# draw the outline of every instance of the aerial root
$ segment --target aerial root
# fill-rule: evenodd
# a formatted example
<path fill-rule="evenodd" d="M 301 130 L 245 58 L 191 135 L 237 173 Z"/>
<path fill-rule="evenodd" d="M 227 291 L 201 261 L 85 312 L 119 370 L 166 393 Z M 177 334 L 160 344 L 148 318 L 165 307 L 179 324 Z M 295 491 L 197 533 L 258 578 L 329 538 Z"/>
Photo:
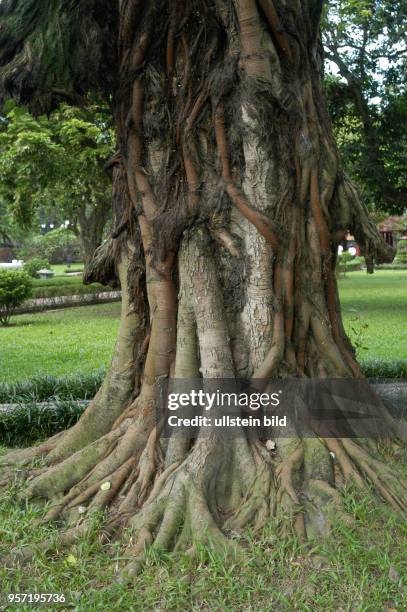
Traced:
<path fill-rule="evenodd" d="M 146 501 L 148 503 L 155 499 L 161 491 L 169 477 L 179 466 L 182 462 L 175 462 L 167 467 L 162 473 L 158 475 L 151 491 Z M 139 498 L 140 486 L 138 477 L 135 482 L 132 484 L 128 493 L 122 502 L 119 508 L 119 514 L 131 512 L 137 506 Z"/>
<path fill-rule="evenodd" d="M 152 431 L 149 437 L 145 448 L 140 458 L 139 465 L 139 471 L 137 479 L 132 488 L 130 498 L 127 503 L 135 504 L 140 507 L 146 498 L 154 476 L 157 472 L 157 454 L 156 450 L 157 436 L 157 426 Z"/>
<path fill-rule="evenodd" d="M 275 472 L 277 484 L 277 503 L 281 503 L 285 494 L 287 495 L 295 505 L 300 504 L 299 499 L 293 485 L 293 474 L 295 470 L 302 463 L 304 455 L 304 449 L 302 443 L 297 446 L 297 447 L 290 455 L 279 464 L 277 466 Z"/>
<path fill-rule="evenodd" d="M 345 483 L 353 482 L 359 490 L 364 491 L 367 489 L 366 484 L 359 472 L 352 462 L 349 456 L 345 450 L 342 443 L 338 440 L 333 438 L 325 438 L 324 442 L 326 446 L 339 466 Z"/>
<path fill-rule="evenodd" d="M 24 498 L 39 497 L 50 499 L 63 492 L 70 489 L 82 480 L 97 466 L 92 475 L 96 474 L 98 469 L 103 463 L 99 463 L 112 449 L 117 441 L 122 435 L 126 428 L 126 423 L 123 423 L 121 428 L 114 430 L 100 438 L 91 444 L 78 451 L 62 462 L 51 467 L 32 481 L 30 483 L 24 494 Z"/>
<path fill-rule="evenodd" d="M 304 448 L 302 443 L 299 443 L 297 447 L 284 459 L 277 465 L 275 470 L 276 490 L 276 515 L 283 519 L 281 527 L 282 534 L 293 528 L 295 533 L 301 541 L 305 540 L 306 535 L 305 528 L 304 517 L 300 501 L 294 486 L 293 480 L 295 472 L 301 467 L 304 457 Z"/>
<path fill-rule="evenodd" d="M 135 541 L 126 549 L 125 556 L 131 558 L 130 562 L 123 568 L 120 574 L 120 580 L 127 581 L 140 572 L 146 560 L 149 548 L 164 551 L 184 552 L 192 556 L 196 554 L 196 546 L 198 542 L 204 544 L 210 549 L 229 554 L 238 554 L 236 546 L 226 540 L 215 519 L 210 509 L 211 505 L 204 486 L 195 480 L 185 467 L 180 467 L 176 464 L 172 464 L 157 481 L 145 505 L 130 521 L 130 526 L 135 535 Z"/>
<path fill-rule="evenodd" d="M 398 511 L 407 512 L 407 483 L 382 462 L 372 457 L 351 439 L 342 439 L 342 444 L 361 472 L 368 478 L 379 493 L 391 506 L 394 510 Z"/>
<path fill-rule="evenodd" d="M 258 532 L 266 523 L 273 511 L 274 491 L 270 467 L 267 463 L 263 463 L 258 467 L 255 480 L 252 487 L 249 490 L 239 506 L 234 513 L 223 525 L 224 529 L 241 529 L 250 523 L 254 525 L 254 531 Z"/>
<path fill-rule="evenodd" d="M 21 467 L 31 463 L 35 459 L 43 457 L 53 450 L 66 432 L 65 430 L 53 436 L 43 443 L 37 446 L 12 451 L 0 457 L 0 467 L 13 467 L 11 466 Z"/>

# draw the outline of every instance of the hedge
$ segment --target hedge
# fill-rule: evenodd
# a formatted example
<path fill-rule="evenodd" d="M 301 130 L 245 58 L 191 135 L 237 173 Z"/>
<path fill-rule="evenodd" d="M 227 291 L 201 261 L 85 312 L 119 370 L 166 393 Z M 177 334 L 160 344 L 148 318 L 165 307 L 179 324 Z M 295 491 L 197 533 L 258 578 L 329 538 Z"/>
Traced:
<path fill-rule="evenodd" d="M 407 270 L 407 264 L 405 263 L 400 263 L 392 262 L 394 263 L 386 264 L 381 264 L 374 267 L 379 270 Z"/>
<path fill-rule="evenodd" d="M 105 369 L 101 369 L 91 374 L 84 375 L 75 375 L 62 377 L 46 376 L 38 376 L 30 379 L 12 383 L 0 383 L 0 404 L 31 402 L 42 402 L 56 399 L 59 400 L 82 400 L 92 398 L 96 393 L 103 380 L 106 373 Z"/>
<path fill-rule="evenodd" d="M 91 399 L 97 392 L 107 371 L 103 368 L 90 374 L 76 375 L 57 377 L 44 375 L 13 383 L 0 383 L 0 404 L 31 402 L 43 402 L 51 400 L 82 400 Z M 361 364 L 366 377 L 370 379 L 407 379 L 407 360 L 382 361 L 378 359 L 368 361 Z"/>
<path fill-rule="evenodd" d="M 8 446 L 27 444 L 39 439 L 44 438 L 73 425 L 81 416 L 87 403 L 81 400 L 90 400 L 96 393 L 106 374 L 106 370 L 102 369 L 88 375 L 80 375 L 63 377 L 41 376 L 12 384 L 0 383 L 0 404 L 18 404 L 18 408 L 7 411 L 0 411 L 0 439 Z M 407 379 L 407 360 L 388 362 L 373 360 L 362 364 L 365 375 L 369 378 L 378 381 L 385 379 Z M 46 404 L 41 402 L 51 402 Z"/>
<path fill-rule="evenodd" d="M 67 429 L 76 423 L 85 409 L 88 402 L 80 402 L 79 401 L 56 401 L 51 404 L 23 403 L 19 404 L 16 409 L 13 405 L 13 410 L 5 411 L 0 411 L 0 438 L 3 443 L 8 446 L 20 446 L 32 443 L 39 439 L 46 438 L 60 431 Z"/>
<path fill-rule="evenodd" d="M 95 293 L 104 293 L 113 291 L 112 287 L 105 286 L 98 283 L 94 283 L 90 285 L 76 284 L 67 284 L 55 286 L 34 286 L 32 292 L 32 298 L 37 299 L 58 297 L 74 295 L 87 295 Z"/>
<path fill-rule="evenodd" d="M 83 283 L 82 275 L 78 276 L 58 276 L 46 279 L 37 278 L 33 280 L 33 287 L 49 287 L 71 285 L 76 285 L 80 286 L 84 284 Z"/>
<path fill-rule="evenodd" d="M 407 379 L 407 360 L 402 360 L 384 361 L 379 359 L 362 362 L 361 365 L 365 376 L 370 379 Z"/>

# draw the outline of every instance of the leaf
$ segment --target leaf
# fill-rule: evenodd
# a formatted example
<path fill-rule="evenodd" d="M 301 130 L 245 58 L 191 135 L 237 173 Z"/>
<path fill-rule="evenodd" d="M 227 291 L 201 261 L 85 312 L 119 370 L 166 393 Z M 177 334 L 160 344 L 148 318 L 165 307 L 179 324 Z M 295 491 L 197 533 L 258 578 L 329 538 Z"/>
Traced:
<path fill-rule="evenodd" d="M 104 491 L 108 491 L 111 487 L 111 483 L 109 481 L 105 481 L 100 487 L 101 490 Z"/>
<path fill-rule="evenodd" d="M 67 556 L 66 561 L 67 564 L 72 566 L 76 566 L 77 565 L 77 561 L 76 557 L 72 554 L 71 554 Z"/>

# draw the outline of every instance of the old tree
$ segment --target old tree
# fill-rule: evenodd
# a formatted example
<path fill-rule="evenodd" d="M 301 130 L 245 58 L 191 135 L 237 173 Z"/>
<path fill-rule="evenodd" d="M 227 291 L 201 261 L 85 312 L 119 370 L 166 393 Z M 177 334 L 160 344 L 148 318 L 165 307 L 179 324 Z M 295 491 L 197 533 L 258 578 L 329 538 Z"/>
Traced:
<path fill-rule="evenodd" d="M 1 6 L 0 59 L 3 97 L 11 95 L 41 113 L 65 97 L 78 99 L 90 92 L 111 96 L 117 126 L 118 152 L 110 161 L 113 171 L 114 229 L 111 239 L 97 252 L 87 278 L 106 280 L 119 276 L 123 292 L 121 325 L 110 369 L 98 393 L 76 426 L 33 448 L 11 452 L 1 458 L 3 483 L 11 479 L 17 465 L 28 478 L 21 497 L 50 500 L 44 520 L 62 519 L 61 543 L 69 544 L 82 536 L 95 509 L 107 509 L 106 533 L 119 535 L 123 525 L 134 530 L 123 575 L 136 573 L 149 546 L 193 551 L 197 540 L 216 547 L 230 546 L 228 534 L 273 520 L 277 529 L 294 530 L 301 539 L 326 534 L 334 514 L 341 510 L 341 486 L 352 481 L 359 488 L 370 486 L 398 512 L 407 509 L 407 488 L 370 440 L 313 436 L 280 437 L 276 430 L 277 453 L 269 453 L 263 440 L 243 435 L 222 440 L 216 432 L 192 440 L 176 437 L 160 441 L 155 412 L 157 382 L 169 377 L 190 378 L 363 377 L 342 324 L 334 270 L 337 245 L 349 228 L 362 248 L 369 267 L 392 258 L 341 168 L 321 89 L 320 0 L 149 0 L 93 1 L 7 0 Z M 14 554 L 28 558 L 32 552 L 25 549 Z M 389 416 L 389 430 L 399 435 Z"/>

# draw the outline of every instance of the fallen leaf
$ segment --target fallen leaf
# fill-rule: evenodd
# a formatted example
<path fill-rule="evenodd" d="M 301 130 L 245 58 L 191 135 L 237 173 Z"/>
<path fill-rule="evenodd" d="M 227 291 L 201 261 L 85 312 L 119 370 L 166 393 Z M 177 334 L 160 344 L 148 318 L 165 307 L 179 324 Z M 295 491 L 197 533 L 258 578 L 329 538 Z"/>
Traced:
<path fill-rule="evenodd" d="M 104 482 L 100 487 L 101 490 L 104 491 L 108 491 L 111 487 L 111 483 L 108 481 L 106 482 Z"/>
<path fill-rule="evenodd" d="M 71 554 L 67 556 L 66 561 L 69 565 L 76 566 L 77 564 L 77 560 L 75 556 Z"/>
<path fill-rule="evenodd" d="M 389 569 L 388 578 L 393 582 L 398 583 L 400 579 L 400 576 L 398 572 L 395 567 L 391 565 Z"/>

